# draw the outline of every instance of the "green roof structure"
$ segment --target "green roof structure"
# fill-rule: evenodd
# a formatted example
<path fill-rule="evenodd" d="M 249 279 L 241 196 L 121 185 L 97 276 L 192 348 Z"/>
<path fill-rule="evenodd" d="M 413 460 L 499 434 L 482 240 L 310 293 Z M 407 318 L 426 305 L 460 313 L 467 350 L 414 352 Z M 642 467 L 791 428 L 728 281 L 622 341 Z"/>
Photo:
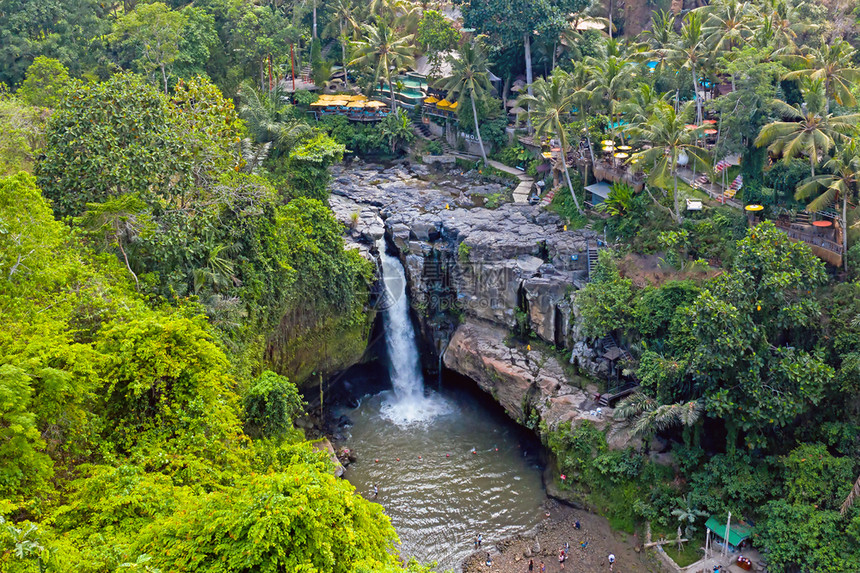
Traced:
<path fill-rule="evenodd" d="M 753 527 L 743 522 L 732 522 L 730 525 L 728 542 L 733 546 L 737 546 L 752 535 L 753 531 Z M 715 516 L 710 516 L 706 523 L 706 527 L 722 538 L 724 538 L 726 529 L 726 518 L 719 519 Z"/>

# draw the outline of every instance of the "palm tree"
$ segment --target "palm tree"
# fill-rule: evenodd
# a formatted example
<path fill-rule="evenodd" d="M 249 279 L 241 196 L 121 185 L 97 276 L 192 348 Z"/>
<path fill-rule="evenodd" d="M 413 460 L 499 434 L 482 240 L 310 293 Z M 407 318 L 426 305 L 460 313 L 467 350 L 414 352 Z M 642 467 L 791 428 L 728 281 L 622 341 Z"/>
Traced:
<path fill-rule="evenodd" d="M 367 66 L 374 70 L 374 85 L 378 85 L 382 78 L 389 86 L 392 110 L 396 110 L 397 102 L 391 77 L 392 73 L 396 74 L 407 67 L 414 65 L 414 60 L 411 43 L 413 35 L 400 36 L 395 30 L 384 23 L 380 23 L 376 27 L 366 24 L 362 26 L 365 33 L 364 39 L 356 43 L 356 49 L 357 57 L 351 61 L 349 65 L 356 65 Z"/>
<path fill-rule="evenodd" d="M 752 9 L 748 3 L 737 0 L 721 0 L 701 9 L 707 14 L 704 30 L 707 37 L 706 42 L 714 52 L 730 51 L 734 48 L 739 46 L 753 34 L 750 25 L 752 18 Z"/>
<path fill-rule="evenodd" d="M 679 158 L 682 153 L 707 166 L 710 162 L 706 150 L 694 144 L 696 130 L 686 129 L 686 120 L 692 113 L 693 102 L 688 102 L 680 112 L 676 112 L 673 106 L 665 102 L 657 102 L 654 107 L 652 114 L 645 123 L 633 127 L 630 131 L 633 136 L 652 145 L 650 149 L 633 154 L 632 159 L 642 165 L 651 166 L 651 181 L 664 189 L 669 176 L 673 178 L 674 219 L 680 224 L 682 220 L 679 204 L 677 171 Z"/>
<path fill-rule="evenodd" d="M 456 97 L 459 105 L 463 106 L 467 97 L 470 101 L 473 114 L 474 128 L 477 135 L 483 161 L 488 162 L 478 122 L 476 100 L 483 100 L 491 89 L 488 68 L 488 59 L 479 44 L 473 42 L 462 47 L 459 52 L 459 56 L 449 58 L 452 68 L 451 75 L 443 79 L 442 89 L 447 90 L 449 100 Z"/>
<path fill-rule="evenodd" d="M 519 98 L 518 105 L 528 104 L 532 106 L 531 114 L 535 132 L 538 137 L 555 135 L 560 144 L 561 161 L 567 183 L 577 209 L 580 214 L 584 214 L 580 206 L 571 181 L 567 164 L 568 139 L 564 127 L 564 120 L 570 112 L 574 101 L 575 93 L 571 88 L 568 74 L 562 70 L 556 69 L 547 81 L 540 77 L 533 85 L 534 95 L 526 95 Z"/>
<path fill-rule="evenodd" d="M 352 0 L 336 0 L 331 7 L 332 12 L 331 16 L 331 20 L 322 33 L 327 37 L 334 37 L 336 33 L 339 33 L 338 37 L 341 45 L 342 55 L 342 61 L 345 85 L 348 87 L 348 74 L 346 53 L 349 35 L 353 33 L 358 29 L 358 25 L 355 19 L 355 7 Z"/>
<path fill-rule="evenodd" d="M 682 68 L 687 68 L 691 69 L 696 106 L 696 123 L 700 124 L 703 118 L 701 97 L 699 95 L 699 85 L 696 67 L 700 62 L 705 51 L 705 35 L 701 13 L 691 10 L 684 19 L 678 44 L 669 48 L 669 59 Z"/>
<path fill-rule="evenodd" d="M 782 58 L 790 67 L 800 67 L 804 68 L 787 73 L 783 79 L 798 79 L 802 77 L 808 77 L 814 80 L 823 80 L 825 96 L 834 98 L 840 105 L 851 107 L 857 106 L 857 101 L 851 90 L 860 80 L 860 69 L 850 65 L 857 51 L 847 42 L 839 38 L 831 44 L 824 43 L 818 48 L 806 48 L 803 55 L 787 55 Z M 825 111 L 829 112 L 829 100 L 825 105 Z"/>
<path fill-rule="evenodd" d="M 819 26 L 804 20 L 798 12 L 797 7 L 786 0 L 764 0 L 758 11 L 758 18 L 754 26 L 754 35 L 760 48 L 771 46 L 774 54 L 781 55 L 789 54 L 796 51 L 798 35 L 817 31 Z"/>
<path fill-rule="evenodd" d="M 242 83 L 238 94 L 241 99 L 239 114 L 246 122 L 250 133 L 258 143 L 274 142 L 282 152 L 287 150 L 299 139 L 310 133 L 311 129 L 303 120 L 292 117 L 291 108 L 287 95 L 277 83 L 268 93 L 257 89 L 247 80 Z"/>
<path fill-rule="evenodd" d="M 855 140 L 851 140 L 844 145 L 837 146 L 834 156 L 825 163 L 825 168 L 830 172 L 805 179 L 796 190 L 795 197 L 799 200 L 808 198 L 817 192 L 819 194 L 808 204 L 807 209 L 811 211 L 818 211 L 831 205 L 841 198 L 842 202 L 842 218 L 843 260 L 847 271 L 847 206 L 849 198 L 857 197 L 860 183 L 860 148 Z"/>
<path fill-rule="evenodd" d="M 780 100 L 773 100 L 772 105 L 781 116 L 790 121 L 775 121 L 763 126 L 755 142 L 756 147 L 768 146 L 768 151 L 775 156 L 781 156 L 787 164 L 792 159 L 801 155 L 807 155 L 810 161 L 811 177 L 815 177 L 815 167 L 823 156 L 827 156 L 836 141 L 843 142 L 848 140 L 847 134 L 853 130 L 860 118 L 860 114 L 837 116 L 816 111 L 817 105 L 811 105 L 817 92 L 821 94 L 814 84 L 806 94 L 806 103 L 799 105 L 791 105 Z"/>
<path fill-rule="evenodd" d="M 644 43 L 645 51 L 641 53 L 641 57 L 647 61 L 656 61 L 661 69 L 665 66 L 672 51 L 671 47 L 675 46 L 678 40 L 678 36 L 674 29 L 675 21 L 675 15 L 670 11 L 659 10 L 652 14 L 651 27 L 643 32 Z"/>
<path fill-rule="evenodd" d="M 846 498 L 841 506 L 840 513 L 843 517 L 849 509 L 854 505 L 855 500 L 860 494 L 860 476 L 858 476 L 851 491 Z"/>
<path fill-rule="evenodd" d="M 704 410 L 701 400 L 692 400 L 686 403 L 666 404 L 660 404 L 654 399 L 640 392 L 636 392 L 621 402 L 616 408 L 613 415 L 616 420 L 631 420 L 630 435 L 637 437 L 651 436 L 660 431 L 664 431 L 680 425 L 686 429 L 691 428 L 697 424 Z"/>
<path fill-rule="evenodd" d="M 671 94 L 659 92 L 654 86 L 648 83 L 643 82 L 631 90 L 627 100 L 619 104 L 618 109 L 627 116 L 631 124 L 640 124 L 645 123 L 652 114 L 656 105 L 663 103 L 670 104 Z"/>
<path fill-rule="evenodd" d="M 632 80 L 632 67 L 629 61 L 614 55 L 610 55 L 604 58 L 589 57 L 586 61 L 591 79 L 586 87 L 594 98 L 598 98 L 606 102 L 610 115 L 614 119 L 616 105 L 619 100 L 625 98 L 629 95 L 629 86 Z"/>

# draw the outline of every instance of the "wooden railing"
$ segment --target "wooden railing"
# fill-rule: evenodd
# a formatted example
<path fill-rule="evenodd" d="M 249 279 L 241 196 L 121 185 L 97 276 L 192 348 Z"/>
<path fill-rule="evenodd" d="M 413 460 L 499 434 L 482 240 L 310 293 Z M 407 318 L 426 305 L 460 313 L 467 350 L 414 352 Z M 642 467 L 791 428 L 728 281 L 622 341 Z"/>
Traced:
<path fill-rule="evenodd" d="M 825 238 L 813 233 L 800 229 L 793 225 L 778 221 L 774 221 L 775 225 L 786 233 L 792 239 L 799 240 L 816 247 L 822 248 L 832 252 L 840 256 L 843 254 L 843 246 L 839 243 Z"/>

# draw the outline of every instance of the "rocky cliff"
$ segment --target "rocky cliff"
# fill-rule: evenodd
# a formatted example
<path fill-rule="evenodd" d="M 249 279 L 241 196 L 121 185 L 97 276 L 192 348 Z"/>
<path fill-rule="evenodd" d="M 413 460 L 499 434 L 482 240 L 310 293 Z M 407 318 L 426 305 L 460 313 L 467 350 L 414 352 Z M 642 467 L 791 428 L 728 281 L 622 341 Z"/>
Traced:
<path fill-rule="evenodd" d="M 442 351 L 445 366 L 475 380 L 486 391 L 494 396 L 513 418 L 533 427 L 537 419 L 554 428 L 560 422 L 590 419 L 606 425 L 608 411 L 598 416 L 591 394 L 580 388 L 584 381 L 568 376 L 556 356 L 574 356 L 577 369 L 596 376 L 601 366 L 593 350 L 576 335 L 575 293 L 587 278 L 587 249 L 598 237 L 589 230 L 566 230 L 561 218 L 537 206 L 504 204 L 493 210 L 475 206 L 482 197 L 502 192 L 501 185 L 482 182 L 478 174 L 458 171 L 434 172 L 422 165 L 387 167 L 359 163 L 335 169 L 330 203 L 337 217 L 349 227 L 349 240 L 368 248 L 384 233 L 395 246 L 406 269 L 412 306 L 421 328 L 427 354 L 437 357 Z M 510 343 L 512 332 L 524 337 L 532 334 L 555 352 Z"/>

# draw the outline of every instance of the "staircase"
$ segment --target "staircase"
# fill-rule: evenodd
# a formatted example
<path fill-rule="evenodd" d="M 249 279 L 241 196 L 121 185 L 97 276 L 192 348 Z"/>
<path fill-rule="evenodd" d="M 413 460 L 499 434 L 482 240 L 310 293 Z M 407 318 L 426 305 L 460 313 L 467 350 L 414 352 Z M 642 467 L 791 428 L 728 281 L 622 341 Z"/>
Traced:
<path fill-rule="evenodd" d="M 540 205 L 545 207 L 549 205 L 552 201 L 554 197 L 556 191 L 557 190 L 553 188 L 546 194 L 542 200 L 541 199 Z"/>
<path fill-rule="evenodd" d="M 590 242 L 588 244 L 587 260 L 588 262 L 588 280 L 590 281 L 594 270 L 598 261 L 599 250 L 596 246 L 592 246 Z"/>

